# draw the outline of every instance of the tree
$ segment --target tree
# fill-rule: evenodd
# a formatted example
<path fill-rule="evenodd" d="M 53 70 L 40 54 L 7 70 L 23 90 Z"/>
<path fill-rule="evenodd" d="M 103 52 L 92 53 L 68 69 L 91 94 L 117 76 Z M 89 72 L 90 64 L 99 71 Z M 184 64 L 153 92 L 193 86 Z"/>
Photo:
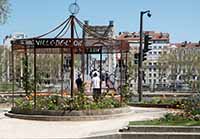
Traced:
<path fill-rule="evenodd" d="M 10 7 L 9 0 L 0 0 L 0 24 L 5 24 L 8 18 L 10 11 Z"/>
<path fill-rule="evenodd" d="M 183 47 L 179 48 L 176 48 L 168 50 L 168 53 L 162 54 L 159 59 L 158 61 L 159 63 L 159 71 L 160 77 L 163 77 L 164 74 L 167 74 L 169 82 L 170 81 L 175 85 L 178 79 L 181 83 L 182 83 L 190 85 L 191 88 L 196 91 L 197 90 L 199 90 L 198 85 L 193 85 L 196 84 L 198 81 L 199 83 L 200 71 L 200 67 L 199 69 L 200 63 L 199 65 L 200 57 L 200 49 L 198 48 L 192 48 Z"/>
<path fill-rule="evenodd" d="M 0 46 L 0 78 L 1 76 L 0 80 L 2 80 L 3 74 L 3 65 L 4 61 L 3 52 L 4 51 L 2 46 L 1 48 Z"/>
<path fill-rule="evenodd" d="M 127 59 L 127 67 L 125 68 L 128 68 L 123 70 L 126 70 L 126 78 L 125 78 L 126 80 L 124 86 L 123 84 L 121 91 L 120 89 L 122 97 L 122 101 L 126 103 L 132 100 L 132 96 L 134 96 L 136 88 L 136 85 L 133 85 L 136 83 L 137 75 L 137 64 L 134 63 L 134 58 L 133 60 L 134 54 L 134 52 L 130 52 L 126 55 L 128 56 Z M 125 73 L 125 71 L 120 72 L 123 73 Z"/>
<path fill-rule="evenodd" d="M 10 53 L 9 49 L 2 47 L 0 47 L 0 77 L 1 79 L 0 80 L 3 81 L 8 81 L 9 79 L 8 78 L 8 74 L 9 72 L 8 69 L 9 71 L 8 67 L 9 65 L 8 64 L 10 59 L 9 55 L 10 57 Z"/>
<path fill-rule="evenodd" d="M 178 58 L 176 53 L 173 53 L 174 51 L 171 52 L 171 49 L 170 51 L 167 49 L 163 49 L 163 53 L 160 56 L 158 60 L 158 64 L 159 80 L 163 81 L 162 80 L 162 79 L 168 77 L 166 78 L 172 82 L 170 83 L 175 83 L 176 81 L 177 76 L 179 73 L 179 71 L 177 67 L 182 65 L 180 63 L 180 61 L 176 58 Z"/>
<path fill-rule="evenodd" d="M 32 71 L 31 70 L 30 66 L 28 64 L 28 59 L 25 57 L 22 58 L 23 70 L 23 75 L 22 79 L 23 89 L 24 89 L 27 96 L 30 96 L 34 89 L 33 86 L 34 88 L 34 82 L 31 76 Z"/>

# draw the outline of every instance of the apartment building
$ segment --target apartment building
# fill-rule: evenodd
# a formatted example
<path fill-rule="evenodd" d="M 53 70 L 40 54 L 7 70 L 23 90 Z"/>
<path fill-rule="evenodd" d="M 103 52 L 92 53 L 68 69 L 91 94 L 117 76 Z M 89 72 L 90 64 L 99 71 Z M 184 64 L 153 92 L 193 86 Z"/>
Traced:
<path fill-rule="evenodd" d="M 158 62 L 159 58 L 162 54 L 166 52 L 165 49 L 166 48 L 170 46 L 170 42 L 169 33 L 158 32 L 152 31 L 144 31 L 144 34 L 147 35 L 147 34 L 151 36 L 153 38 L 151 39 L 152 43 L 149 47 L 151 50 L 147 52 L 147 56 L 146 58 L 147 60 L 143 62 L 144 74 L 143 84 L 147 86 L 153 90 L 153 89 L 161 84 L 165 86 L 167 82 L 167 79 L 165 78 L 160 78 L 159 71 L 159 67 Z M 122 32 L 124 33 L 119 33 L 118 39 L 123 40 L 127 40 L 129 43 L 129 45 L 131 48 L 132 53 L 138 53 L 139 49 L 140 37 L 139 32 L 131 32 L 133 33 L 127 32 Z M 136 85 L 137 80 L 136 79 L 135 84 L 136 86 L 137 84 Z M 134 54 L 133 56 L 133 61 L 134 59 Z"/>
<path fill-rule="evenodd" d="M 167 76 L 169 84 L 174 87 L 179 89 L 191 89 L 195 90 L 196 87 L 195 83 L 200 81 L 200 63 L 199 65 L 200 57 L 200 40 L 198 43 L 194 43 L 185 41 L 186 42 L 170 44 L 170 46 L 167 51 L 169 56 L 167 62 L 168 60 Z"/>

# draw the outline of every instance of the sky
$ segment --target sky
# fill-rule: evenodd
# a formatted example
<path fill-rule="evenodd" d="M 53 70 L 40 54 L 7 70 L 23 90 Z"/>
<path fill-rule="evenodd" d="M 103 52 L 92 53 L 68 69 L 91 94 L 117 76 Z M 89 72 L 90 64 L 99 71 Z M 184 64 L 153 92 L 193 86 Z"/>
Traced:
<path fill-rule="evenodd" d="M 198 42 L 200 39 L 200 0 L 76 0 L 80 7 L 80 12 L 76 16 L 81 20 L 89 20 L 89 23 L 93 25 L 107 25 L 111 19 L 114 22 L 116 33 L 121 32 L 139 32 L 139 23 L 140 11 L 150 10 L 152 15 L 151 19 L 144 15 L 144 30 L 162 32 L 166 32 L 170 33 L 170 40 L 172 43 L 185 41 Z M 21 32 L 25 33 L 28 37 L 32 37 L 40 35 L 45 33 L 52 29 L 59 24 L 69 17 L 70 13 L 68 9 L 69 5 L 75 1 L 73 0 L 10 0 L 11 7 L 11 11 L 10 16 L 8 22 L 4 25 L 0 25 L 0 44 L 4 43 L 3 42 L 3 38 L 7 35 L 12 34 L 16 32 Z"/>

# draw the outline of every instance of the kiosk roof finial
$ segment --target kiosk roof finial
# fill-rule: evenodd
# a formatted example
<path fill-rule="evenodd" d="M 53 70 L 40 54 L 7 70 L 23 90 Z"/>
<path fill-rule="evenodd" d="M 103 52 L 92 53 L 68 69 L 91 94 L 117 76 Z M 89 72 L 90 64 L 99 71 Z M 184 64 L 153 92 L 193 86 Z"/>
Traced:
<path fill-rule="evenodd" d="M 79 5 L 77 4 L 77 0 L 75 0 L 75 2 L 71 4 L 70 4 L 69 8 L 69 12 L 73 15 L 78 14 L 80 9 Z"/>

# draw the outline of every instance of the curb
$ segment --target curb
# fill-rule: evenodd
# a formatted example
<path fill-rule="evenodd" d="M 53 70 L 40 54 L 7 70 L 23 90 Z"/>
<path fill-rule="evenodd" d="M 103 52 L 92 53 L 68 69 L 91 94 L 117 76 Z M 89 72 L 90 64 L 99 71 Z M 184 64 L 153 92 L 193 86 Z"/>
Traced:
<path fill-rule="evenodd" d="M 26 120 L 30 120 L 45 121 L 87 121 L 102 120 L 111 119 L 120 117 L 125 116 L 132 114 L 133 114 L 133 111 L 129 111 L 131 112 L 117 114 L 105 115 L 97 115 L 81 116 L 56 116 L 40 115 L 33 115 L 17 114 L 11 113 L 9 112 L 5 113 L 5 116 L 12 118 L 22 119 Z"/>
<path fill-rule="evenodd" d="M 163 133 L 155 132 L 128 132 L 126 133 L 116 133 L 104 135 L 96 136 L 91 136 L 83 138 L 81 139 L 199 139 L 200 137 L 200 133 L 186 133 L 180 132 L 182 133 L 171 132 L 167 132 Z"/>
<path fill-rule="evenodd" d="M 133 103 L 131 104 L 132 103 L 128 104 L 129 106 L 140 107 L 145 107 L 150 108 L 148 107 L 153 108 L 169 108 L 178 109 L 176 105 L 174 104 L 139 104 L 135 103 L 134 105 Z M 179 107 L 179 109 L 180 109 L 180 108 Z"/>
<path fill-rule="evenodd" d="M 131 132 L 156 132 L 160 133 L 165 132 L 163 133 L 167 132 L 186 133 L 200 133 L 200 126 L 161 126 L 145 125 L 130 125 L 132 126 L 127 126 L 119 130 L 119 132 L 124 132 L 122 133 Z"/>

